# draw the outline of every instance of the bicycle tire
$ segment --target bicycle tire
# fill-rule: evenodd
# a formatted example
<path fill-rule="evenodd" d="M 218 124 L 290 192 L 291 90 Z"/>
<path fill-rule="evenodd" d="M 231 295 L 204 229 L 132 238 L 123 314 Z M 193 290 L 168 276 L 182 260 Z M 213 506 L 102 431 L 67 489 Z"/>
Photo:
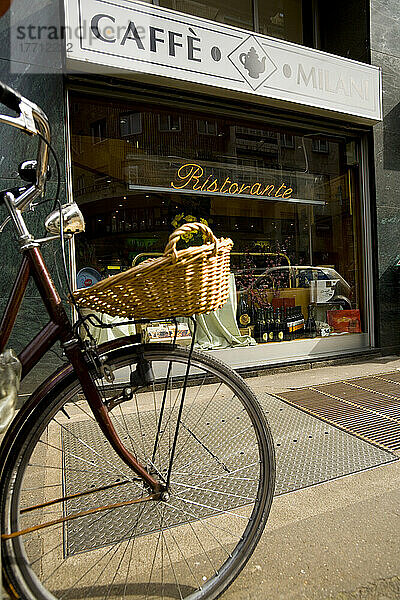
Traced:
<path fill-rule="evenodd" d="M 7 589 L 12 596 L 32 600 L 79 598 L 176 598 L 195 600 L 215 599 L 233 582 L 251 555 L 267 522 L 274 489 L 275 465 L 271 434 L 256 397 L 240 376 L 210 355 L 194 352 L 171 478 L 171 497 L 167 502 L 155 501 L 104 510 L 10 539 L 2 540 L 3 568 Z M 110 505 L 148 494 L 144 486 L 132 480 L 132 474 L 114 454 L 89 413 L 78 382 L 69 380 L 46 395 L 16 433 L 7 458 L 0 485 L 2 531 L 6 534 L 39 524 L 44 521 L 76 514 L 87 508 Z M 164 477 L 170 448 L 188 355 L 187 349 L 156 344 L 142 346 L 121 344 L 106 356 L 118 377 L 112 387 L 98 380 L 105 398 L 121 398 L 141 353 L 155 368 L 155 381 L 150 388 L 139 388 L 131 399 L 118 403 L 110 412 L 130 451 L 135 445 L 138 458 Z M 150 431 L 154 434 L 167 378 L 168 404 L 164 411 L 158 454 L 152 454 L 154 439 L 144 441 Z M 27 512 L 21 510 L 83 491 L 85 495 Z M 115 486 L 99 492 L 101 486 Z M 168 364 L 173 366 L 168 378 Z"/>

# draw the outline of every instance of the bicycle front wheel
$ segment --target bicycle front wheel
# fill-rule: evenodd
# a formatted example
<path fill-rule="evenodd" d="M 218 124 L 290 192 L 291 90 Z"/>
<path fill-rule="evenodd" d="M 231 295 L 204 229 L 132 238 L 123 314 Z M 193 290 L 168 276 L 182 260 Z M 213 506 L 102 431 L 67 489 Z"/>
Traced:
<path fill-rule="evenodd" d="M 197 600 L 218 597 L 240 572 L 256 546 L 268 518 L 274 487 L 274 455 L 270 432 L 254 394 L 242 379 L 230 369 L 210 356 L 193 352 L 182 413 L 179 417 L 189 352 L 182 348 L 151 344 L 147 346 L 124 346 L 106 355 L 115 376 L 113 384 L 97 381 L 121 439 L 138 460 L 160 480 L 170 479 L 169 497 L 162 500 L 149 499 L 150 492 L 139 478 L 117 457 L 98 427 L 77 380 L 46 396 L 15 437 L 2 478 L 0 492 L 3 526 L 3 568 L 8 589 L 27 600 L 72 599 L 184 599 Z M 154 376 L 150 385 L 138 387 L 137 362 L 144 359 L 151 365 Z M 179 430 L 172 467 L 170 462 L 177 423 Z"/>

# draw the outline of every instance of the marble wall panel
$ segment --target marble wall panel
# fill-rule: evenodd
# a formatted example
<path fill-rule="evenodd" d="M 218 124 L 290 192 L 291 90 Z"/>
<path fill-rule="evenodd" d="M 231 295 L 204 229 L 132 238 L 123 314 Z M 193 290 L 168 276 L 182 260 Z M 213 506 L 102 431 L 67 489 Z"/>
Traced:
<path fill-rule="evenodd" d="M 374 127 L 374 144 L 377 221 L 378 263 L 379 279 L 378 286 L 380 314 L 379 321 L 380 346 L 387 352 L 400 350 L 400 304 L 399 300 L 400 284 L 400 268 L 396 266 L 400 258 L 400 48 L 400 7 L 397 0 L 371 0 L 371 60 L 373 64 L 381 67 L 383 76 L 383 101 L 384 121 Z"/>
<path fill-rule="evenodd" d="M 51 128 L 52 143 L 56 152 L 61 165 L 61 173 L 65 181 L 65 122 L 64 99 L 64 83 L 62 74 L 51 74 L 45 75 L 32 72 L 32 67 L 27 66 L 25 73 L 11 73 L 10 68 L 10 61 L 0 58 L 0 80 L 13 88 L 42 108 L 48 117 Z M 16 165 L 22 160 L 35 157 L 37 150 L 37 140 L 19 132 L 14 128 L 0 124 L 0 177 L 10 178 L 17 177 Z M 0 110 L 8 111 L 1 106 Z"/>
<path fill-rule="evenodd" d="M 10 70 L 14 73 L 24 73 L 26 65 L 33 72 L 46 74 L 60 72 L 62 68 L 64 41 L 62 37 L 61 22 L 63 18 L 63 5 L 61 0 L 13 0 L 9 9 L 0 20 L 0 38 L 3 42 L 0 46 L 0 57 L 11 61 Z"/>
<path fill-rule="evenodd" d="M 400 58 L 400 46 L 399 42 L 400 22 L 400 13 L 398 0 L 370 0 L 370 30 L 371 50 L 387 54 L 390 56 L 395 56 Z"/>

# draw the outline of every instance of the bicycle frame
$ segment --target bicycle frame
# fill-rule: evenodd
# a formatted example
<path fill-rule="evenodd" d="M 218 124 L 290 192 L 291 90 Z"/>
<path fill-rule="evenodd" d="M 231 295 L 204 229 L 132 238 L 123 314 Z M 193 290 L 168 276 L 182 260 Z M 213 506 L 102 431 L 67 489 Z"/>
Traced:
<path fill-rule="evenodd" d="M 17 118 L 0 114 L 0 122 L 17 128 L 30 135 L 39 135 L 39 141 L 35 182 L 16 197 L 12 191 L 3 192 L 1 200 L 8 210 L 9 216 L 5 223 L 11 220 L 16 231 L 23 259 L 3 315 L 0 325 L 0 352 L 4 351 L 17 317 L 30 277 L 34 280 L 50 319 L 47 324 L 22 351 L 19 356 L 22 367 L 22 376 L 24 378 L 56 341 L 60 341 L 64 351 L 74 370 L 94 416 L 106 438 L 121 460 L 137 474 L 150 488 L 152 492 L 148 499 L 159 498 L 164 488 L 161 483 L 154 479 L 124 446 L 116 432 L 99 392 L 89 371 L 88 353 L 84 351 L 80 338 L 74 335 L 73 329 L 40 251 L 40 245 L 44 240 L 35 240 L 27 228 L 22 213 L 35 200 L 43 194 L 46 181 L 50 142 L 50 125 L 44 112 L 37 106 L 0 82 L 0 101 L 18 114 Z M 60 230 L 63 226 L 63 218 L 60 213 Z"/>
<path fill-rule="evenodd" d="M 26 376 L 37 363 L 47 350 L 51 348 L 56 341 L 60 341 L 66 355 L 75 371 L 94 416 L 106 438 L 121 459 L 126 464 L 149 485 L 153 492 L 152 498 L 156 499 L 160 494 L 162 490 L 161 484 L 153 478 L 125 447 L 119 439 L 99 392 L 89 372 L 89 368 L 79 339 L 75 336 L 60 297 L 45 263 L 38 244 L 23 250 L 22 262 L 6 306 L 0 325 L 0 352 L 4 351 L 14 325 L 30 278 L 32 277 L 38 289 L 50 319 L 44 327 L 21 352 L 19 356 L 22 366 L 22 378 Z"/>

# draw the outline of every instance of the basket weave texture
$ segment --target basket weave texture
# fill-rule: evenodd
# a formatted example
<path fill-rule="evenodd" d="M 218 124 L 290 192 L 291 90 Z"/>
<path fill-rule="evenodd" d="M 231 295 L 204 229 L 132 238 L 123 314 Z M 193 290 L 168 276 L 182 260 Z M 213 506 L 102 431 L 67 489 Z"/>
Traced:
<path fill-rule="evenodd" d="M 75 300 L 80 307 L 106 313 L 112 316 L 119 316 L 134 319 L 154 319 L 189 316 L 208 312 L 218 309 L 226 302 L 229 292 L 230 254 L 233 243 L 231 239 L 217 239 L 208 227 L 200 223 L 186 223 L 172 233 L 166 246 L 163 256 L 155 259 L 149 259 L 130 269 L 105 279 L 89 288 L 75 291 L 73 295 Z M 200 246 L 194 246 L 176 251 L 176 245 L 182 235 L 198 231 L 202 232 L 206 243 Z"/>

